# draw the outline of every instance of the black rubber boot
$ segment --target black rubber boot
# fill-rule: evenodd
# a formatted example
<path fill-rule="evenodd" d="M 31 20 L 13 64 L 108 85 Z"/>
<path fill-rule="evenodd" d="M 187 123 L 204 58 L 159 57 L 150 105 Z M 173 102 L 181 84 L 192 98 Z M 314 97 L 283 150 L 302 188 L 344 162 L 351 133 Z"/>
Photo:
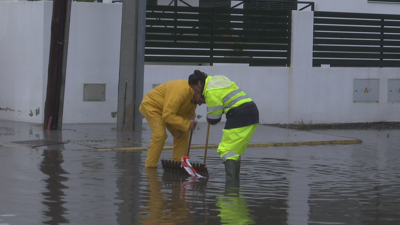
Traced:
<path fill-rule="evenodd" d="M 240 166 L 240 161 L 231 160 L 227 160 L 224 162 L 226 174 L 226 181 L 230 181 L 239 180 Z"/>

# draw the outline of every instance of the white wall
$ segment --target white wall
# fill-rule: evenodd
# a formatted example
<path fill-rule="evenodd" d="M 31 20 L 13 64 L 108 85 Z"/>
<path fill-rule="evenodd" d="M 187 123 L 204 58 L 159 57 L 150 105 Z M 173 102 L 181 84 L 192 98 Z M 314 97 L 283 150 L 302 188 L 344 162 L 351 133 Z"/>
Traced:
<path fill-rule="evenodd" d="M 400 121 L 400 103 L 391 103 L 387 101 L 389 79 L 400 79 L 400 68 L 318 68 L 312 67 L 313 12 L 293 12 L 292 49 L 292 67 L 249 67 L 241 65 L 221 64 L 211 66 L 145 65 L 144 93 L 148 92 L 154 84 L 158 84 L 175 79 L 186 79 L 197 68 L 211 75 L 223 74 L 235 81 L 259 106 L 261 123 L 294 123 L 302 121 L 316 123 L 359 122 L 386 121 Z M 117 109 L 117 95 L 119 63 L 119 50 L 122 4 L 98 4 L 73 2 L 72 8 L 64 112 L 64 123 L 115 123 L 117 119 L 111 116 Z M 17 3 L 0 3 L 0 109 L 10 108 L 15 111 L 0 110 L 0 119 L 23 121 L 37 123 L 43 123 L 43 109 L 45 101 L 52 2 L 19 2 Z M 380 80 L 379 102 L 367 103 L 353 103 L 353 81 L 357 78 L 375 78 Z M 83 83 L 106 83 L 106 102 L 83 102 Z M 197 113 L 203 116 L 199 121 L 204 121 L 207 106 L 201 106 Z M 40 113 L 36 116 L 34 111 L 40 107 Z M 31 109 L 34 116 L 28 116 Z"/>
<path fill-rule="evenodd" d="M 122 4 L 99 4 L 75 2 L 72 4 L 71 13 L 69 48 L 67 64 L 67 72 L 65 93 L 63 123 L 94 123 L 98 122 L 109 123 L 116 123 L 116 117 L 112 117 L 112 113 L 117 111 L 118 91 L 119 65 L 120 39 L 121 37 L 121 20 Z M 85 83 L 106 83 L 106 101 L 102 102 L 93 102 L 83 101 L 83 87 Z"/>
<path fill-rule="evenodd" d="M 47 2 L 20 2 L 18 3 L 9 2 L 5 3 L 0 3 L 0 109 L 0 119 L 4 119 L 26 121 L 37 123 L 41 123 L 43 119 L 44 104 L 47 68 L 43 66 L 48 64 L 51 15 L 51 3 Z M 14 111 L 5 110 L 3 109 L 10 109 Z"/>
<path fill-rule="evenodd" d="M 267 67 L 263 68 L 257 67 L 229 66 L 160 66 L 150 65 L 145 67 L 144 94 L 151 90 L 153 84 L 157 84 L 175 79 L 182 79 L 187 80 L 189 75 L 193 73 L 196 68 L 209 75 L 226 75 L 231 80 L 236 82 L 239 87 L 244 91 L 256 102 L 260 112 L 260 123 L 271 123 L 275 121 L 285 122 L 288 117 L 288 81 L 290 68 L 275 68 Z M 196 112 L 196 114 L 204 116 L 199 120 L 204 122 L 206 114 L 206 105 L 201 105 Z M 226 120 L 224 116 L 222 121 Z"/>
<path fill-rule="evenodd" d="M 122 4 L 103 4 L 74 2 L 72 5 L 69 44 L 64 112 L 64 123 L 91 123 L 98 122 L 111 123 L 116 122 L 116 118 L 112 117 L 111 113 L 116 111 L 117 105 L 117 82 L 119 74 L 119 45 L 121 30 L 121 16 Z M 6 2 L 0 4 L 0 119 L 14 120 L 37 123 L 43 123 L 44 104 L 46 99 L 52 8 L 52 2 Z M 106 102 L 83 102 L 83 83 L 106 83 Z"/>
<path fill-rule="evenodd" d="M 368 2 L 368 0 L 312 0 L 315 4 L 315 11 L 343 12 L 348 12 L 369 13 L 373 13 L 380 14 L 378 13 L 390 14 L 394 14 L 398 15 L 400 8 L 400 3 L 392 3 L 372 2 Z"/>

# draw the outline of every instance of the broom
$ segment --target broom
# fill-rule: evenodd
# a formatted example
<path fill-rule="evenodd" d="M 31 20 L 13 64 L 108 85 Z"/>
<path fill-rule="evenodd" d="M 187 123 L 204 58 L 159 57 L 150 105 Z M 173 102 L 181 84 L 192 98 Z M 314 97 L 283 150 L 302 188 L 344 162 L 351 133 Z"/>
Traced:
<path fill-rule="evenodd" d="M 175 173 L 188 174 L 188 173 L 182 165 L 182 161 L 175 161 L 163 159 L 161 161 L 162 167 L 165 172 L 171 172 Z M 208 140 L 209 134 L 210 124 L 208 124 L 207 138 L 206 143 L 206 147 L 204 159 L 204 164 L 198 163 L 191 163 L 192 167 L 196 170 L 196 172 L 202 176 L 207 177 L 209 177 L 208 171 L 206 166 L 205 165 L 207 149 Z M 190 134 L 188 148 L 187 152 L 187 156 L 189 156 L 191 143 L 193 132 L 191 129 Z"/>

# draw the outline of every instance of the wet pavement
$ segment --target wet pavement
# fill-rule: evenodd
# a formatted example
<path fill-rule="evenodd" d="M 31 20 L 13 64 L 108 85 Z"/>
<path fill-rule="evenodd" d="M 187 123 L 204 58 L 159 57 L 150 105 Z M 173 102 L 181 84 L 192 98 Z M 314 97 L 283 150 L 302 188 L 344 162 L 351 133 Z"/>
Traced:
<path fill-rule="evenodd" d="M 260 125 L 246 152 L 242 157 L 240 183 L 225 183 L 225 172 L 215 148 L 221 138 L 223 123 L 211 127 L 207 157 L 207 166 L 211 177 L 207 179 L 195 179 L 172 173 L 164 173 L 161 167 L 154 169 L 144 169 L 144 163 L 151 132 L 145 123 L 142 133 L 121 133 L 116 131 L 114 124 L 66 124 L 61 131 L 43 131 L 41 125 L 0 120 L 0 225 L 11 224 L 295 224 L 400 224 L 400 172 L 398 164 L 400 157 L 400 130 L 322 130 L 307 132 Z M 202 122 L 195 131 L 192 139 L 191 162 L 203 162 L 207 128 Z M 171 158 L 172 140 L 169 136 L 161 158 Z"/>

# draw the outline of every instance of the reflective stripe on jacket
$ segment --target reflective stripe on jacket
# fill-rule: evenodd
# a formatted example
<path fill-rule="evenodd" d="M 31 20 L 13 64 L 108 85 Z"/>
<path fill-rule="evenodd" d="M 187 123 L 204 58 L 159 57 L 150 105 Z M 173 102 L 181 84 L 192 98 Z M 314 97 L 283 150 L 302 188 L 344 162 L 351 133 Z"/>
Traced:
<path fill-rule="evenodd" d="M 247 96 L 235 83 L 231 81 L 226 77 L 222 75 L 215 76 L 209 76 L 206 78 L 205 87 L 203 93 L 207 106 L 207 118 L 210 119 L 217 120 L 222 118 L 222 114 L 226 114 L 229 110 L 236 107 L 248 102 L 252 102 L 252 99 Z"/>

